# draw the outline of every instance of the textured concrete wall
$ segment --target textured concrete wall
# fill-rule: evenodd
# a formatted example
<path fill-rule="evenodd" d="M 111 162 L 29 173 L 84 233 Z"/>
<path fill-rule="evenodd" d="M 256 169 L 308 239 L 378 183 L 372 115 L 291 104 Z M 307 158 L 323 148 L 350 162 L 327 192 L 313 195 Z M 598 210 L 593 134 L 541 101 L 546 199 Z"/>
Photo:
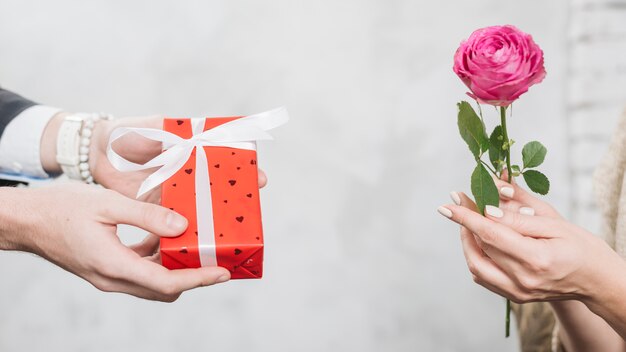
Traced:
<path fill-rule="evenodd" d="M 510 22 L 533 34 L 546 53 L 548 78 L 517 103 L 511 125 L 514 139 L 520 144 L 537 138 L 550 148 L 545 169 L 554 183 L 548 200 L 567 213 L 571 206 L 575 122 L 588 123 L 578 107 L 585 83 L 573 84 L 568 88 L 567 72 L 594 60 L 595 51 L 610 45 L 600 43 L 579 55 L 572 43 L 591 45 L 569 25 L 570 5 L 567 1 L 458 0 L 238 1 L 34 1 L 0 0 L 0 83 L 37 100 L 74 111 L 109 111 L 119 116 L 158 113 L 195 116 L 251 113 L 286 104 L 294 119 L 275 133 L 277 141 L 261 145 L 260 161 L 271 181 L 262 193 L 266 236 L 266 277 L 259 281 L 240 281 L 188 293 L 174 304 L 160 304 L 102 292 L 44 261 L 25 254 L 0 253 L 0 351 L 8 351 L 412 351 L 515 351 L 516 339 L 503 339 L 504 300 L 473 284 L 467 272 L 458 239 L 458 229 L 436 215 L 435 208 L 448 200 L 450 190 L 468 190 L 472 159 L 455 131 L 455 104 L 466 92 L 451 70 L 452 56 L 459 42 L 477 27 Z M 575 28 L 605 28 L 601 17 Z M 597 115 L 615 112 L 599 104 L 586 109 Z M 122 229 L 125 240 L 139 238 L 136 230 Z M 496 114 L 488 110 L 488 124 L 496 124 Z M 586 68 L 580 67 L 577 79 L 584 80 Z M 581 170 L 593 167 L 581 159 Z M 578 126 L 585 136 L 591 129 Z"/>
<path fill-rule="evenodd" d="M 572 0 L 570 26 L 568 37 L 570 59 L 568 73 L 567 109 L 569 132 L 568 142 L 571 147 L 570 158 L 571 193 L 572 197 L 571 208 L 572 219 L 594 231 L 599 229 L 599 214 L 595 206 L 592 191 L 591 175 L 598 161 L 605 151 L 614 127 L 626 104 L 626 36 L 626 1 L 590 0 Z"/>

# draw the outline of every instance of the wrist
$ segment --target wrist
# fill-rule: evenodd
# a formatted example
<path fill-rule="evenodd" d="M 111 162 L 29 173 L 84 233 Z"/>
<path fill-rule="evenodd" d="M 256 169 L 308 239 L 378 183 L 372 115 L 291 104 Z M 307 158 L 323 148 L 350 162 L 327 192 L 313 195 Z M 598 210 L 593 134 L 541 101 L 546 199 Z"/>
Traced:
<path fill-rule="evenodd" d="M 100 113 L 101 114 L 93 113 L 89 114 L 85 113 L 76 113 L 74 114 L 63 114 L 54 118 L 50 125 L 46 140 L 47 143 L 45 147 L 49 148 L 47 158 L 54 152 L 55 158 L 54 163 L 52 167 L 64 173 L 68 178 L 84 182 L 90 184 L 95 182 L 92 173 L 92 168 L 94 164 L 93 158 L 98 155 L 99 148 L 98 136 L 94 136 L 94 129 L 104 122 L 113 118 L 111 115 Z M 56 133 L 56 143 L 50 144 L 54 139 Z"/>
<path fill-rule="evenodd" d="M 549 304 L 558 316 L 560 312 L 565 312 L 569 311 L 569 309 L 577 304 L 577 303 L 580 304 L 580 302 L 576 300 L 561 300 L 557 301 L 550 301 Z"/>
<path fill-rule="evenodd" d="M 29 210 L 23 207 L 25 197 L 28 190 L 24 189 L 9 187 L 0 187 L 0 250 L 26 250 L 29 246 L 28 242 L 29 227 L 32 222 L 28 218 Z"/>
<path fill-rule="evenodd" d="M 615 252 L 604 243 L 601 243 L 606 247 L 607 251 L 602 257 L 604 260 L 600 263 L 596 263 L 595 270 L 592 270 L 594 274 L 589 277 L 584 286 L 582 298 L 580 300 L 591 310 L 598 315 L 602 315 L 604 310 L 615 305 L 622 305 L 624 295 L 626 292 L 626 277 L 623 275 L 626 271 L 626 262 Z"/>
<path fill-rule="evenodd" d="M 42 135 L 40 147 L 40 157 L 43 168 L 47 173 L 56 174 L 61 173 L 61 168 L 56 159 L 57 149 L 57 140 L 59 129 L 64 119 L 69 114 L 66 112 L 59 112 L 49 121 L 44 130 Z"/>
<path fill-rule="evenodd" d="M 101 120 L 93 126 L 91 142 L 88 159 L 89 170 L 90 170 L 95 183 L 100 184 L 102 180 L 99 177 L 99 166 L 102 162 L 101 158 L 106 158 L 106 151 L 108 139 L 113 122 L 109 120 Z"/>

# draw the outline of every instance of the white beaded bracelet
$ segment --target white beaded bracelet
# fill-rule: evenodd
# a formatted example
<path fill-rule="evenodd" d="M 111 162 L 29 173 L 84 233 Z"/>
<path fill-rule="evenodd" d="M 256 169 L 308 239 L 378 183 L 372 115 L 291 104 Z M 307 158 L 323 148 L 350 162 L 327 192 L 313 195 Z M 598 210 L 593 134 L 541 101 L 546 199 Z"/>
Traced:
<path fill-rule="evenodd" d="M 91 142 L 91 138 L 95 124 L 100 120 L 112 120 L 112 115 L 102 113 L 98 114 L 74 114 L 66 117 L 60 127 L 57 139 L 57 162 L 60 164 L 63 171 L 69 178 L 79 180 L 89 184 L 93 184 L 94 180 L 89 167 L 89 154 Z"/>

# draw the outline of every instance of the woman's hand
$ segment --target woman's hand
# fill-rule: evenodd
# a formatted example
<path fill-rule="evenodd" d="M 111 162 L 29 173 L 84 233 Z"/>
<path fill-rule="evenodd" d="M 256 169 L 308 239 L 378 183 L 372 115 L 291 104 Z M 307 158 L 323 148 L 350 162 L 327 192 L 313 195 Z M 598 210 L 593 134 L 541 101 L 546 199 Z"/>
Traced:
<path fill-rule="evenodd" d="M 500 194 L 500 209 L 488 207 L 486 217 L 479 216 L 475 203 L 465 195 L 454 192 L 450 194 L 455 204 L 439 209 L 440 213 L 461 224 L 461 237 L 466 260 L 475 282 L 518 303 L 537 301 L 549 301 L 560 323 L 559 336 L 567 351 L 623 351 L 626 346 L 622 337 L 626 337 L 626 305 L 621 303 L 626 292 L 626 282 L 620 279 L 626 270 L 623 260 L 602 241 L 583 229 L 567 222 L 548 204 L 536 198 L 515 184 L 511 185 L 501 180 L 495 180 Z"/>
<path fill-rule="evenodd" d="M 485 218 L 477 213 L 475 205 L 467 196 L 461 193 L 452 196 L 456 204 L 439 207 L 439 212 L 461 225 L 461 237 L 468 266 L 476 282 L 485 287 L 516 302 L 546 301 L 572 299 L 585 299 L 593 296 L 612 272 L 623 266 L 623 262 L 610 247 L 587 231 L 564 220 L 552 207 L 536 198 L 517 186 L 498 181 L 502 202 L 501 208 L 487 206 Z"/>
<path fill-rule="evenodd" d="M 187 228 L 187 220 L 171 210 L 155 205 L 130 199 L 115 192 L 72 182 L 50 187 L 27 189 L 2 188 L 0 199 L 9 206 L 0 206 L 0 248 L 32 252 L 85 279 L 102 291 L 125 293 L 148 299 L 171 302 L 177 299 L 182 292 L 193 288 L 227 281 L 230 277 L 228 270 L 218 267 L 207 267 L 195 269 L 169 270 L 156 263 L 161 260 L 155 252 L 160 236 L 171 237 L 180 235 Z M 137 245 L 127 247 L 121 243 L 116 233 L 118 224 L 129 224 L 145 230 L 153 234 Z"/>

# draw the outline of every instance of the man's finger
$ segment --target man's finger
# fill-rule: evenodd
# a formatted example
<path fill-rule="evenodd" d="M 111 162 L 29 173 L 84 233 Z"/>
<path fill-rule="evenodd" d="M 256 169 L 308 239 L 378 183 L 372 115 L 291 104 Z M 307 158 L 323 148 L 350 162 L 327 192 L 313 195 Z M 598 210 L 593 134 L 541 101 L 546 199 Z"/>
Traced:
<path fill-rule="evenodd" d="M 138 227 L 158 236 L 169 237 L 173 237 L 178 236 L 184 232 L 188 225 L 187 219 L 174 211 L 154 204 L 142 202 L 125 197 L 113 191 L 106 191 L 109 195 L 100 200 L 103 204 L 106 221 L 111 224 L 126 224 Z"/>
<path fill-rule="evenodd" d="M 207 286 L 228 281 L 230 278 L 230 272 L 226 269 L 219 267 L 205 267 L 190 269 L 169 270 L 158 264 L 142 259 L 138 259 L 132 267 L 126 274 L 126 279 L 137 284 L 164 295 L 176 295 L 188 290 L 199 287 Z"/>
<path fill-rule="evenodd" d="M 259 188 L 262 188 L 266 186 L 267 182 L 267 177 L 264 171 L 260 169 L 258 171 L 258 182 Z"/>
<path fill-rule="evenodd" d="M 136 252 L 139 256 L 143 257 L 150 256 L 154 255 L 157 250 L 159 246 L 160 238 L 152 234 L 148 234 L 141 242 L 133 245 L 129 246 L 129 248 Z"/>
<path fill-rule="evenodd" d="M 157 252 L 152 255 L 148 257 L 144 257 L 144 260 L 147 260 L 155 263 L 161 265 L 162 261 L 160 252 Z"/>
<path fill-rule="evenodd" d="M 162 143 L 145 138 L 132 133 L 117 139 L 113 144 L 113 146 L 116 152 L 131 162 L 142 164 L 162 153 Z M 152 115 L 154 116 L 136 117 L 125 118 L 108 122 L 108 133 L 118 127 L 144 128 L 163 129 L 163 117 L 158 115 Z"/>

